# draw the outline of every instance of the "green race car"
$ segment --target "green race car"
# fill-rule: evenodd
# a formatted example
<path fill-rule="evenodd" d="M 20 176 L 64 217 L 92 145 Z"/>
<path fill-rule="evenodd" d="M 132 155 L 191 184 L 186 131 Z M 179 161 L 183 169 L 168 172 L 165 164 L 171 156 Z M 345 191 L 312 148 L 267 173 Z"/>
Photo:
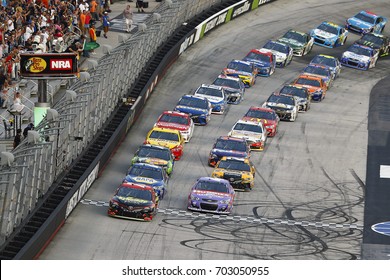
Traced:
<path fill-rule="evenodd" d="M 302 32 L 296 31 L 291 29 L 285 33 L 282 37 L 277 40 L 278 41 L 288 45 L 293 49 L 293 55 L 296 56 L 302 56 L 308 54 L 311 50 L 313 46 L 314 40 L 309 34 Z"/>
<path fill-rule="evenodd" d="M 144 144 L 139 147 L 131 161 L 132 165 L 136 163 L 146 163 L 161 166 L 165 169 L 167 174 L 169 175 L 172 173 L 174 164 L 174 158 L 169 148 L 153 145 L 148 144 Z"/>

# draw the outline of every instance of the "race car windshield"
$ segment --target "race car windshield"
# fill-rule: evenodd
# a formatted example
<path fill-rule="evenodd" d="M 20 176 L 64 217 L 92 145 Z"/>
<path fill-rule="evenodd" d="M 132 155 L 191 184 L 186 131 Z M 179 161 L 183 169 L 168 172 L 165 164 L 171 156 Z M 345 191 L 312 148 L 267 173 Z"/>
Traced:
<path fill-rule="evenodd" d="M 216 97 L 223 97 L 223 92 L 221 90 L 212 88 L 205 87 L 201 87 L 195 92 L 198 94 L 206 95 Z"/>
<path fill-rule="evenodd" d="M 375 19 L 364 14 L 360 13 L 358 13 L 358 14 L 354 16 L 356 18 L 365 22 L 367 22 L 371 24 L 374 24 L 375 23 Z"/>
<path fill-rule="evenodd" d="M 365 48 L 360 47 L 358 46 L 354 45 L 352 46 L 347 50 L 349 51 L 356 54 L 370 57 L 372 56 L 370 50 Z"/>
<path fill-rule="evenodd" d="M 233 69 L 238 71 L 249 72 L 247 73 L 252 73 L 253 71 L 251 66 L 243 63 L 234 62 L 230 62 L 227 67 L 229 69 Z"/>
<path fill-rule="evenodd" d="M 130 168 L 128 175 L 130 176 L 137 177 L 144 177 L 151 178 L 157 180 L 161 180 L 163 179 L 163 175 L 162 174 L 161 169 L 155 168 L 151 168 L 140 166 L 136 166 L 136 165 Z"/>
<path fill-rule="evenodd" d="M 175 133 L 166 132 L 158 131 L 152 131 L 152 132 L 149 137 L 150 138 L 155 139 L 159 139 L 163 140 L 172 141 L 178 142 L 179 140 L 179 135 Z"/>
<path fill-rule="evenodd" d="M 320 67 L 311 66 L 307 66 L 304 70 L 303 72 L 307 73 L 314 74 L 322 76 L 329 76 L 329 73 L 327 69 Z"/>
<path fill-rule="evenodd" d="M 384 44 L 384 39 L 380 37 L 374 35 L 370 33 L 368 33 L 364 35 L 359 41 L 365 42 L 366 41 L 371 43 L 375 45 L 379 45 L 380 46 Z"/>
<path fill-rule="evenodd" d="M 296 83 L 297 84 L 303 85 L 307 85 L 316 87 L 320 87 L 320 83 L 319 80 L 309 79 L 303 78 L 299 78 Z"/>
<path fill-rule="evenodd" d="M 337 35 L 338 35 L 338 29 L 336 27 L 326 24 L 322 23 L 324 24 L 322 24 L 317 28 L 319 29 L 327 32 L 330 33 Z"/>
<path fill-rule="evenodd" d="M 219 168 L 231 170 L 236 170 L 250 172 L 250 166 L 246 163 L 242 161 L 232 160 L 224 160 L 219 162 L 218 167 Z"/>
<path fill-rule="evenodd" d="M 219 139 L 216 144 L 215 147 L 216 149 L 227 150 L 231 150 L 235 151 L 246 152 L 247 148 L 245 141 L 239 141 L 229 140 Z"/>
<path fill-rule="evenodd" d="M 174 123 L 187 125 L 188 123 L 188 119 L 186 117 L 182 116 L 166 114 L 163 114 L 159 120 L 159 121 L 164 122 Z"/>
<path fill-rule="evenodd" d="M 283 44 L 279 44 L 271 41 L 266 43 L 263 48 L 271 50 L 274 50 L 283 53 L 288 53 L 288 46 Z"/>
<path fill-rule="evenodd" d="M 200 181 L 195 187 L 196 190 L 200 190 L 217 192 L 224 193 L 229 193 L 229 191 L 226 185 L 222 183 L 218 182 L 214 182 L 208 181 L 209 182 L 204 181 Z"/>
<path fill-rule="evenodd" d="M 263 132 L 261 126 L 248 124 L 244 123 L 236 123 L 236 124 L 233 128 L 233 130 L 237 130 L 248 131 L 257 133 L 261 133 Z"/>
<path fill-rule="evenodd" d="M 127 187 L 120 187 L 116 195 L 116 196 L 120 197 L 124 197 L 128 198 L 130 197 L 144 200 L 151 201 L 152 199 L 152 194 L 150 191 L 142 189 L 131 188 Z"/>
<path fill-rule="evenodd" d="M 283 37 L 283 38 L 295 40 L 299 42 L 304 43 L 306 42 L 305 37 L 304 35 L 296 32 L 290 31 L 286 33 Z"/>
<path fill-rule="evenodd" d="M 290 105 L 294 105 L 294 101 L 293 97 L 291 97 L 280 95 L 272 95 L 268 98 L 267 102 L 276 103 L 280 103 Z"/>
<path fill-rule="evenodd" d="M 257 118 L 260 119 L 275 120 L 276 118 L 275 114 L 271 112 L 267 111 L 253 110 L 249 110 L 245 115 L 245 117 Z"/>
<path fill-rule="evenodd" d="M 306 90 L 302 88 L 292 87 L 283 87 L 280 93 L 284 94 L 288 94 L 299 97 L 303 98 L 307 98 L 307 92 Z"/>
<path fill-rule="evenodd" d="M 312 59 L 311 63 L 315 64 L 319 64 L 326 65 L 332 67 L 336 67 L 336 61 L 333 59 L 328 57 L 322 56 L 317 56 Z"/>
<path fill-rule="evenodd" d="M 247 59 L 251 59 L 263 62 L 270 62 L 270 57 L 267 55 L 259 53 L 251 52 L 246 56 Z"/>
<path fill-rule="evenodd" d="M 217 78 L 213 83 L 215 85 L 219 86 L 232 88 L 236 89 L 240 89 L 240 85 L 239 82 L 234 80 L 221 78 Z"/>
<path fill-rule="evenodd" d="M 170 153 L 171 153 L 169 149 L 162 149 L 152 148 L 148 148 L 144 147 L 146 148 L 140 148 L 137 154 L 139 156 L 137 157 L 155 158 L 162 159 L 168 161 L 172 158 L 170 158 Z"/>
<path fill-rule="evenodd" d="M 185 106 L 198 108 L 202 109 L 206 109 L 208 108 L 208 104 L 206 100 L 204 100 L 196 98 L 183 98 L 179 101 L 178 105 L 180 105 Z"/>

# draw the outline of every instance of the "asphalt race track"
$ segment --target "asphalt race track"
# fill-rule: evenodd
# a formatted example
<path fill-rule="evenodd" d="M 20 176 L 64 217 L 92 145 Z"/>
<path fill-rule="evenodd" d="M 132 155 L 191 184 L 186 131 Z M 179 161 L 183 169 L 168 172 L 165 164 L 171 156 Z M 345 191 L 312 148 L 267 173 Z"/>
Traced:
<path fill-rule="evenodd" d="M 211 83 L 230 59 L 242 59 L 251 48 L 260 48 L 270 39 L 280 37 L 290 28 L 308 32 L 326 19 L 343 25 L 346 19 L 364 8 L 390 18 L 388 0 L 363 1 L 315 0 L 296 1 L 278 0 L 220 27 L 183 53 L 154 91 L 139 119 L 117 151 L 101 176 L 94 184 L 43 253 L 39 258 L 62 260 L 78 259 L 82 260 L 207 259 L 360 259 L 364 203 L 364 183 L 366 174 L 368 101 L 371 89 L 380 80 L 390 74 L 390 58 L 381 58 L 376 67 L 366 72 L 344 67 L 322 103 L 313 103 L 308 113 L 300 113 L 295 123 L 281 122 L 278 134 L 267 142 L 265 151 L 252 153 L 251 158 L 257 169 L 255 187 L 250 193 L 237 193 L 231 220 L 224 217 L 202 217 L 195 213 L 184 214 L 189 189 L 198 177 L 211 175 L 213 169 L 207 165 L 208 153 L 217 137 L 228 133 L 235 121 L 242 117 L 251 105 L 261 105 L 270 94 L 282 85 L 294 79 L 316 54 L 323 53 L 340 57 L 342 52 L 360 36 L 349 33 L 346 46 L 330 50 L 316 45 L 306 57 L 294 58 L 291 64 L 284 69 L 277 68 L 274 74 L 268 78 L 258 77 L 254 87 L 247 89 L 245 99 L 240 105 L 231 105 L 225 115 L 213 115 L 209 124 L 203 127 L 197 126 L 190 142 L 185 145 L 184 156 L 176 163 L 169 185 L 168 195 L 160 202 L 160 212 L 152 222 L 139 222 L 107 217 L 106 203 L 122 180 L 129 166 L 130 160 L 161 112 L 174 107 L 180 96 L 193 92 L 201 83 Z M 389 36 L 390 25 L 384 31 Z"/>

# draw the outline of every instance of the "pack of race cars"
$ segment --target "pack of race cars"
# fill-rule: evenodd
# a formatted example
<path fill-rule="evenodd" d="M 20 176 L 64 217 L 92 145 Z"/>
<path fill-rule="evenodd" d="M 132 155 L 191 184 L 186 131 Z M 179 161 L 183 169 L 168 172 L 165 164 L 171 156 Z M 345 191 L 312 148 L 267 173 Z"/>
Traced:
<path fill-rule="evenodd" d="M 390 47 L 389 38 L 381 34 L 388 20 L 371 12 L 363 11 L 346 20 L 345 27 L 329 21 L 323 22 L 309 33 L 302 32 L 291 29 L 278 39 L 268 41 L 262 48 L 250 50 L 243 59 L 230 61 L 211 85 L 201 84 L 192 95 L 188 94 L 181 97 L 172 111 L 163 111 L 132 158 L 128 172 L 109 203 L 108 216 L 149 221 L 156 215 L 159 201 L 167 194 L 169 177 L 174 170 L 174 163 L 184 155 L 185 143 L 190 142 L 195 126 L 207 125 L 213 114 L 225 114 L 227 106 L 240 104 L 245 94 L 245 89 L 255 85 L 257 76 L 271 76 L 277 68 L 285 67 L 290 64 L 294 56 L 304 56 L 312 50 L 314 44 L 330 48 L 345 45 L 349 31 L 360 33 L 362 37 L 352 45 L 338 58 L 322 54 L 316 55 L 293 82 L 285 85 L 271 94 L 262 106 L 251 106 L 245 115 L 234 123 L 228 135 L 219 137 L 213 145 L 208 156 L 208 165 L 214 167 L 211 177 L 201 177 L 191 187 L 187 201 L 187 210 L 223 214 L 229 214 L 232 210 L 236 191 L 250 191 L 254 186 L 255 168 L 250 159 L 252 151 L 264 151 L 268 137 L 274 137 L 277 133 L 280 120 L 294 122 L 301 112 L 307 112 L 314 101 L 320 102 L 326 97 L 326 93 L 340 73 L 342 65 L 353 68 L 364 70 L 374 67 L 379 57 L 388 55 Z"/>

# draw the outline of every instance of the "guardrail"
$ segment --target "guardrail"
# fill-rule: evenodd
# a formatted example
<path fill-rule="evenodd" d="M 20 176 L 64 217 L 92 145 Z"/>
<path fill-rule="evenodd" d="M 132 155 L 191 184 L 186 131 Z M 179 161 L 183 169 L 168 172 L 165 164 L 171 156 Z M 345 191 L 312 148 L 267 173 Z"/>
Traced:
<path fill-rule="evenodd" d="M 32 259 L 37 257 L 60 227 L 89 188 L 107 163 L 111 155 L 124 138 L 132 125 L 137 119 L 154 88 L 164 75 L 171 64 L 191 45 L 195 43 L 214 28 L 271 0 L 223 1 L 165 1 L 147 22 L 145 26 L 140 26 L 140 31 L 114 50 L 104 45 L 107 54 L 96 64 L 87 76 L 81 81 L 74 84 L 64 97 L 37 128 L 38 134 L 29 133 L 29 139 L 18 146 L 11 155 L 3 152 L 0 178 L 1 194 L 1 236 L 3 244 L 0 257 L 4 259 Z M 17 225 L 19 230 L 14 230 Z"/>

